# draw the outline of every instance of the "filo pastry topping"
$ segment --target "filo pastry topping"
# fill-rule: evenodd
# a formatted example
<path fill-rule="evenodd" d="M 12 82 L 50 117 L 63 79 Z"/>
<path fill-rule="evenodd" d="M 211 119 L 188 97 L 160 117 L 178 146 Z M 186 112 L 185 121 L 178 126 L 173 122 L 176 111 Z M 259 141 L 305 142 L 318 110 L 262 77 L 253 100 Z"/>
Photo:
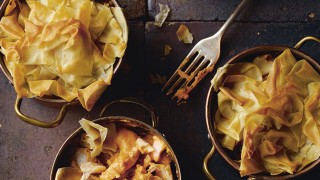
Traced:
<path fill-rule="evenodd" d="M 110 85 L 113 72 L 113 64 L 117 58 L 122 58 L 127 45 L 127 29 L 121 8 L 117 7 L 110 7 L 109 4 L 101 4 L 88 0 L 57 0 L 43 1 L 27 0 L 23 3 L 16 0 L 11 0 L 6 8 L 5 13 L 0 22 L 0 41 L 1 51 L 5 56 L 4 61 L 8 70 L 12 76 L 15 90 L 19 97 L 26 97 L 30 98 L 36 96 L 40 97 L 53 95 L 62 98 L 67 101 L 71 101 L 77 98 L 85 109 L 90 111 L 93 106 L 108 85 Z"/>
<path fill-rule="evenodd" d="M 272 175 L 276 175 L 286 173 L 292 174 L 299 171 L 312 162 L 316 160 L 320 157 L 320 118 L 319 114 L 320 110 L 320 74 L 305 60 L 301 60 L 297 61 L 289 49 L 288 49 L 274 59 L 269 55 L 260 56 L 255 58 L 253 62 L 240 62 L 233 64 L 228 64 L 218 69 L 217 73 L 212 81 L 213 87 L 218 93 L 218 108 L 215 115 L 216 131 L 223 147 L 235 151 L 236 147 L 241 147 L 240 174 L 244 176 L 266 171 Z M 238 144 L 242 146 L 235 146 Z"/>
<path fill-rule="evenodd" d="M 79 122 L 84 131 L 81 135 L 80 144 L 72 150 L 69 167 L 60 167 L 57 171 L 55 178 L 56 180 L 77 179 L 85 180 L 98 179 L 104 180 L 119 179 L 130 179 L 137 180 L 146 179 L 169 180 L 173 179 L 172 169 L 171 171 L 172 160 L 167 147 L 163 141 L 158 137 L 150 133 L 144 133 L 140 135 L 126 127 L 121 126 L 113 123 L 109 123 L 103 126 L 82 118 Z"/>

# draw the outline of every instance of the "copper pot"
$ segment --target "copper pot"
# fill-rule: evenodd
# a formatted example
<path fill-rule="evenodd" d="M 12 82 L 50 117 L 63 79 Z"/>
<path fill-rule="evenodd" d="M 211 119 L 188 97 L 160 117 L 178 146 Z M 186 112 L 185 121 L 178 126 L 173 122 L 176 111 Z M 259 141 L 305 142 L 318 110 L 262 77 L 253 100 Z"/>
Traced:
<path fill-rule="evenodd" d="M 215 125 L 214 114 L 217 108 L 217 94 L 214 90 L 213 86 L 211 85 L 208 92 L 206 102 L 205 110 L 207 130 L 208 130 L 210 139 L 213 144 L 212 149 L 204 159 L 203 168 L 208 178 L 213 178 L 207 167 L 208 160 L 212 157 L 216 149 L 226 162 L 227 161 L 235 170 L 239 171 L 240 164 L 233 159 L 232 159 L 225 149 L 221 145 L 215 134 Z M 259 55 L 270 54 L 274 57 L 280 54 L 286 49 L 290 49 L 293 55 L 298 59 L 304 59 L 308 61 L 313 67 L 316 70 L 320 73 L 320 67 L 319 63 L 308 55 L 299 50 L 299 48 L 305 41 L 312 40 L 320 42 L 319 38 L 311 37 L 305 37 L 297 43 L 297 45 L 293 48 L 282 46 L 258 46 L 241 52 L 230 59 L 227 63 L 232 63 L 251 60 Z M 293 174 L 288 174 L 272 176 L 265 173 L 255 174 L 250 176 L 249 178 L 256 179 L 278 179 L 276 180 L 293 178 L 305 173 L 320 163 L 320 158 L 304 168 L 300 171 Z"/>
<path fill-rule="evenodd" d="M 25 122 L 33 125 L 45 128 L 52 128 L 58 126 L 63 120 L 67 112 L 67 108 L 70 106 L 77 105 L 81 103 L 78 99 L 72 100 L 74 101 L 69 102 L 61 98 L 51 97 L 52 96 L 40 97 L 38 96 L 34 97 L 34 98 L 45 104 L 56 107 L 57 106 L 61 108 L 60 111 L 57 116 L 54 120 L 44 122 L 44 121 L 36 119 L 25 114 L 21 112 L 21 105 L 23 98 L 17 96 L 14 107 L 16 113 L 19 118 Z M 5 64 L 3 60 L 3 56 L 0 59 L 0 67 L 2 71 L 10 82 L 12 85 L 13 83 L 13 79 Z M 122 59 L 116 59 L 116 60 L 113 66 L 113 74 L 115 74 L 118 70 L 122 62 Z M 4 0 L 0 8 L 0 13 L 1 17 L 2 17 L 7 6 L 10 0 Z M 108 2 L 112 5 L 116 7 L 120 7 L 119 3 L 115 0 L 99 0 L 102 2 Z M 126 29 L 126 32 L 128 32 L 128 27 L 127 23 L 123 25 Z M 127 33 L 124 37 L 127 42 L 128 40 L 128 35 Z M 123 18 L 125 18 L 124 14 L 123 13 Z"/>
<path fill-rule="evenodd" d="M 168 154 L 172 161 L 171 166 L 174 179 L 181 180 L 181 175 L 179 163 L 177 158 L 168 141 L 164 138 L 163 134 L 159 133 L 156 129 L 158 125 L 159 118 L 158 117 L 151 106 L 139 100 L 130 98 L 125 98 L 127 99 L 117 100 L 110 103 L 105 106 L 100 115 L 101 118 L 92 121 L 101 125 L 105 125 L 111 123 L 115 123 L 117 127 L 125 127 L 133 131 L 139 135 L 151 134 L 157 136 L 166 145 Z M 79 128 L 75 131 L 68 137 L 59 150 L 55 158 L 51 171 L 50 180 L 54 180 L 57 172 L 58 168 L 70 166 L 70 157 L 72 157 L 72 154 L 75 147 L 79 146 L 81 135 L 85 131 L 81 128 Z M 152 124 L 151 126 L 139 120 L 133 118 L 122 116 L 113 116 L 101 117 L 106 109 L 112 105 L 118 103 L 129 103 L 141 106 L 150 113 Z"/>

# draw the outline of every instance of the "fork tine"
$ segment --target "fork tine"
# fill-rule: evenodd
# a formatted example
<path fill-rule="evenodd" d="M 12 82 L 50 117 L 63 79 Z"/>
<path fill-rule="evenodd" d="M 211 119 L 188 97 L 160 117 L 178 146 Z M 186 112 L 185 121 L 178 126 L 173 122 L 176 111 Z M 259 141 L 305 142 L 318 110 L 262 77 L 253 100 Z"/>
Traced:
<path fill-rule="evenodd" d="M 195 76 L 196 77 L 200 71 L 201 70 L 202 70 L 209 67 L 210 65 L 211 67 L 211 63 L 210 63 L 204 68 L 203 68 L 207 62 L 210 62 L 210 60 L 206 59 L 204 59 L 199 65 L 192 73 L 194 73 L 194 77 L 192 78 L 193 80 Z M 190 81 L 185 81 L 178 89 L 184 88 L 184 87 L 188 86 L 188 83 L 192 82 Z M 174 94 L 172 98 L 173 100 L 176 97 L 178 97 Z M 192 91 L 191 90 L 194 88 L 192 86 L 191 89 L 190 88 L 188 93 Z M 179 99 L 179 97 L 177 103 L 181 102 L 182 99 Z"/>
<path fill-rule="evenodd" d="M 187 68 L 184 72 L 186 74 L 188 74 L 191 70 L 203 56 L 199 53 L 198 54 L 192 62 Z M 180 75 L 179 78 L 171 87 L 168 91 L 166 95 L 167 95 L 171 94 L 176 87 L 183 79 Z M 179 70 L 180 69 L 177 69 L 177 74 Z"/>
<path fill-rule="evenodd" d="M 194 47 L 188 54 L 184 60 L 182 62 L 174 73 L 166 83 L 162 89 L 162 91 L 168 87 L 176 77 L 178 74 L 178 69 L 180 69 L 184 67 L 190 60 L 193 55 L 198 52 Z"/>
<path fill-rule="evenodd" d="M 166 89 L 173 81 L 176 77 L 178 73 L 178 70 L 181 65 L 182 64 L 184 64 L 182 63 L 189 60 L 187 59 L 186 57 L 183 61 L 173 74 L 170 78 L 166 83 L 162 89 L 163 92 L 165 88 Z"/>
<path fill-rule="evenodd" d="M 170 83 L 171 85 L 171 83 L 177 75 L 178 73 L 178 68 L 166 83 L 162 89 L 163 92 L 165 88 L 166 89 L 169 85 Z"/>

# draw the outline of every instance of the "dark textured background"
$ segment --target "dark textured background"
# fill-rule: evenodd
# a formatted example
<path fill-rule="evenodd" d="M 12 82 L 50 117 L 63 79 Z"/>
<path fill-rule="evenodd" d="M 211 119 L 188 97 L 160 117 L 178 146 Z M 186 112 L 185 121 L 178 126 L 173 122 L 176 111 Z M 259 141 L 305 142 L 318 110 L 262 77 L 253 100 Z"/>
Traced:
<path fill-rule="evenodd" d="M 144 100 L 153 106 L 160 117 L 159 131 L 166 135 L 180 162 L 183 179 L 206 179 L 202 170 L 202 163 L 204 157 L 211 147 L 211 143 L 208 139 L 204 112 L 206 96 L 213 73 L 203 80 L 192 93 L 188 103 L 179 106 L 161 91 L 163 85 L 151 83 L 149 76 L 154 73 L 169 78 L 183 58 L 196 42 L 205 37 L 212 35 L 216 32 L 240 1 L 234 0 L 118 0 L 127 12 L 129 28 L 130 28 L 129 43 L 125 59 L 120 71 L 114 78 L 112 83 L 91 112 L 87 112 L 79 106 L 70 108 L 64 122 L 59 127 L 52 129 L 45 129 L 32 126 L 20 121 L 15 114 L 13 106 L 16 96 L 13 88 L 3 74 L 0 77 L 0 179 L 12 179 L 16 180 L 25 179 L 49 179 L 50 170 L 55 156 L 63 142 L 73 131 L 79 127 L 78 121 L 83 117 L 90 119 L 96 119 L 104 104 L 116 99 L 127 96 L 137 97 Z M 270 0 L 266 1 L 252 0 L 252 2 L 225 34 L 222 43 L 221 57 L 216 67 L 222 66 L 229 58 L 246 49 L 259 45 L 280 45 L 293 47 L 302 37 L 310 35 L 320 37 L 320 1 L 300 0 Z M 22 111 L 38 118 L 51 120 L 56 116 L 58 109 L 46 106 L 33 99 L 23 100 Z M 238 172 L 221 159 L 220 155 L 216 154 L 210 162 L 209 167 L 217 179 L 240 179 Z M 155 27 L 152 22 L 159 9 L 158 3 L 168 4 L 171 9 L 170 15 L 162 28 Z M 125 106 L 118 106 L 109 111 L 106 115 L 122 115 L 144 119 L 144 112 Z M 192 45 L 187 45 L 178 41 L 175 32 L 181 23 L 187 25 L 194 36 L 194 41 Z M 320 62 L 320 45 L 311 41 L 301 48 Z M 320 166 L 298 179 L 320 179 Z M 163 58 L 164 45 L 168 44 L 173 48 L 169 56 Z"/>

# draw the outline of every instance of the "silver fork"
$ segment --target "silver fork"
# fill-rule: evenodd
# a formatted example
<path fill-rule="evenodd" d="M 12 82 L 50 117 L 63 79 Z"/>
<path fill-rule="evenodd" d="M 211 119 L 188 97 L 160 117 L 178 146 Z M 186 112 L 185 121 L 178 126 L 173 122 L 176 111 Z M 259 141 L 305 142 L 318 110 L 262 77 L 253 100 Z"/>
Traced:
<path fill-rule="evenodd" d="M 213 71 L 215 65 L 219 58 L 220 54 L 220 49 L 221 39 L 223 35 L 230 25 L 235 19 L 239 13 L 250 0 L 242 0 L 241 2 L 220 29 L 217 33 L 210 37 L 203 39 L 197 43 L 182 62 L 177 69 L 164 86 L 162 90 L 168 89 L 166 94 L 169 95 L 176 89 L 178 89 L 171 99 L 178 98 L 177 103 L 181 102 L 182 100 L 186 100 L 189 96 L 189 94 L 193 89 L 208 73 Z M 170 83 L 173 85 L 169 88 Z"/>

